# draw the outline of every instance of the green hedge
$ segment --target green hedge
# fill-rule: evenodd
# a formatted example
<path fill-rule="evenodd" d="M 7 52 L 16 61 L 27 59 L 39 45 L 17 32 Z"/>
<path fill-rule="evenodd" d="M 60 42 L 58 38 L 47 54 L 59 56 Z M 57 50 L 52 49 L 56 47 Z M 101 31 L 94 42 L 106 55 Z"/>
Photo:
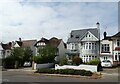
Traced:
<path fill-rule="evenodd" d="M 57 69 L 59 70 L 45 68 L 43 69 L 39 69 L 38 68 L 37 73 L 42 73 L 55 74 L 64 74 L 71 75 L 75 75 L 88 76 L 92 76 L 93 73 L 91 71 L 81 70 L 67 69 Z"/>

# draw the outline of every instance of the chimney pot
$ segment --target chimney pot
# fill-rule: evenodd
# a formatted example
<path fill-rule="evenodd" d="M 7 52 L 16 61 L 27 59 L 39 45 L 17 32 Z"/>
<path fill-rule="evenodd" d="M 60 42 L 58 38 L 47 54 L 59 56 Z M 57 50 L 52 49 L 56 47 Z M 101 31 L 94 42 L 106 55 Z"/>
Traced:
<path fill-rule="evenodd" d="M 19 38 L 19 41 L 21 41 L 21 38 Z"/>

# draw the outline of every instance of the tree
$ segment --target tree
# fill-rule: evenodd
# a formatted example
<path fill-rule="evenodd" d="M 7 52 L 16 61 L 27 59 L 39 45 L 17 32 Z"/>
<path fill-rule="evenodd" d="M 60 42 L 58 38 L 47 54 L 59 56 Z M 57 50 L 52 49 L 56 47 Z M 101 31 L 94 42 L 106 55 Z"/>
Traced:
<path fill-rule="evenodd" d="M 57 51 L 57 49 L 56 48 L 51 46 L 52 45 L 46 45 L 46 46 L 39 49 L 38 51 L 40 58 L 39 56 L 40 63 L 50 63 L 54 62 L 54 59 L 56 55 L 55 55 Z"/>
<path fill-rule="evenodd" d="M 31 61 L 32 55 L 33 57 L 33 51 L 29 48 L 31 47 L 28 47 L 24 49 L 24 54 L 23 58 L 24 62 L 27 61 Z"/>
<path fill-rule="evenodd" d="M 75 58 L 74 56 L 72 60 L 73 64 L 78 65 L 82 64 L 83 61 L 82 60 L 79 56 L 75 56 Z"/>
<path fill-rule="evenodd" d="M 16 68 L 20 67 L 18 66 L 22 64 L 19 63 L 23 60 L 24 54 L 24 49 L 22 48 L 14 48 L 11 53 L 11 57 L 14 59 L 15 67 Z"/>

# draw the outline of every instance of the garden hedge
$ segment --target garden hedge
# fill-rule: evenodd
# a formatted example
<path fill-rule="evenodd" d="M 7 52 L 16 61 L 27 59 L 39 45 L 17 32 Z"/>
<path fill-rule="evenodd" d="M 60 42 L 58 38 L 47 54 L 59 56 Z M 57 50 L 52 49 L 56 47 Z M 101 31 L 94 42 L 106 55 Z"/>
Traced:
<path fill-rule="evenodd" d="M 91 71 L 81 70 L 67 69 L 58 69 L 58 70 L 47 68 L 43 68 L 45 69 L 39 69 L 35 72 L 38 73 L 42 73 L 55 74 L 62 74 L 71 75 L 75 75 L 88 76 L 92 76 L 93 73 Z"/>

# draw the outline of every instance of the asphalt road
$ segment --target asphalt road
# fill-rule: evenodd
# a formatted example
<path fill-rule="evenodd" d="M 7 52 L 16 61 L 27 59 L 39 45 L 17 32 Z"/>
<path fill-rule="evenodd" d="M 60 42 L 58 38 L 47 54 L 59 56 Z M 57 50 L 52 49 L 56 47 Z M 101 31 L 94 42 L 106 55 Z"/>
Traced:
<path fill-rule="evenodd" d="M 69 77 L 65 77 L 51 76 L 46 76 L 38 74 L 36 74 L 30 71 L 26 71 L 20 70 L 16 71 L 12 70 L 14 71 L 3 71 L 2 74 L 2 81 L 5 82 L 27 82 L 25 83 L 30 82 L 118 82 L 118 68 L 113 68 L 115 69 L 103 69 L 105 70 L 100 73 L 104 74 L 101 76 L 103 77 L 99 79 L 95 79 L 81 78 Z"/>

